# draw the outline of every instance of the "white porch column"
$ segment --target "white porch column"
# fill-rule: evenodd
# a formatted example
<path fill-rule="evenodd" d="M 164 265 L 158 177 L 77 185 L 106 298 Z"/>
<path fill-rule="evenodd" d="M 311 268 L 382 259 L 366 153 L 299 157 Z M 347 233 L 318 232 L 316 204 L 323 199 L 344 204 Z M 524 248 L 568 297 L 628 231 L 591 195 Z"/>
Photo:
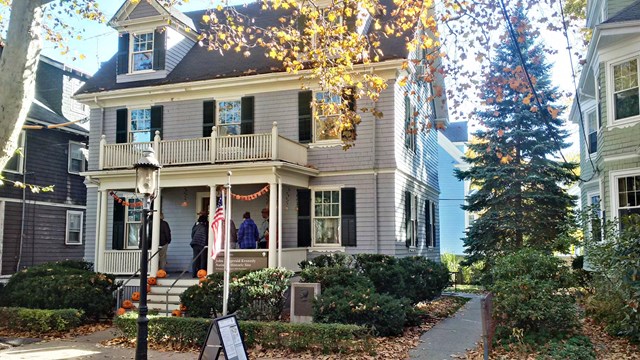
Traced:
<path fill-rule="evenodd" d="M 277 267 L 277 250 L 276 246 L 277 242 L 277 224 L 278 220 L 277 201 L 277 194 L 278 184 L 274 182 L 269 184 L 269 230 L 268 261 L 268 267 L 273 268 Z"/>
<path fill-rule="evenodd" d="M 159 250 L 160 232 L 160 225 L 161 221 L 160 216 L 161 207 L 160 209 L 161 199 L 161 189 L 159 188 L 156 198 L 154 199 L 153 206 L 152 228 L 151 251 L 151 255 L 155 254 Z M 156 276 L 157 272 L 159 268 L 159 254 L 156 254 L 151 260 L 149 269 L 151 276 Z"/>
<path fill-rule="evenodd" d="M 211 226 L 215 212 L 217 203 L 216 194 L 216 189 L 217 185 L 211 185 L 210 189 L 209 214 L 208 242 L 207 257 L 207 273 L 209 274 L 213 273 L 214 267 L 214 261 L 210 255 L 213 248 L 213 231 Z"/>
<path fill-rule="evenodd" d="M 97 256 L 96 263 L 94 267 L 96 271 L 103 272 L 105 268 L 105 264 L 104 263 L 106 247 L 107 228 L 108 196 L 108 191 L 103 189 L 100 193 L 100 198 L 98 204 L 98 212 L 99 216 L 98 223 L 98 235 L 96 241 L 97 252 Z"/>

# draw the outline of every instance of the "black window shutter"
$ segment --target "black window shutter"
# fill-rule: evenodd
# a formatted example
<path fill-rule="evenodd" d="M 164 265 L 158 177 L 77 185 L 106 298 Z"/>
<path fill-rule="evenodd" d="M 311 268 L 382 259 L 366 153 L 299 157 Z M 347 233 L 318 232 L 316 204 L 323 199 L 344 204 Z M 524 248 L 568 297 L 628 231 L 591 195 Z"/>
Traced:
<path fill-rule="evenodd" d="M 433 246 L 435 247 L 437 246 L 436 225 L 436 203 L 433 201 L 431 201 L 431 212 L 433 216 L 432 217 L 432 225 L 431 223 L 432 232 Z"/>
<path fill-rule="evenodd" d="M 153 65 L 153 70 L 165 70 L 166 46 L 166 30 L 163 28 L 159 28 L 154 31 Z"/>
<path fill-rule="evenodd" d="M 301 91 L 298 96 L 299 126 L 299 143 L 307 143 L 311 142 L 312 138 L 312 109 L 311 111 L 312 91 Z"/>
<path fill-rule="evenodd" d="M 343 188 L 341 191 L 341 235 L 342 245 L 353 247 L 357 246 L 356 231 L 356 188 Z"/>
<path fill-rule="evenodd" d="M 118 52 L 116 60 L 116 71 L 117 75 L 129 73 L 129 42 L 130 38 L 129 33 L 121 33 L 118 42 Z"/>
<path fill-rule="evenodd" d="M 160 131 L 160 135 L 162 138 L 163 124 L 163 105 L 153 106 L 151 108 L 151 140 L 153 140 L 156 131 Z"/>
<path fill-rule="evenodd" d="M 215 99 L 210 101 L 203 101 L 203 137 L 207 137 L 211 136 L 212 129 L 215 124 L 215 111 L 216 103 Z"/>
<path fill-rule="evenodd" d="M 433 245 L 432 229 L 431 212 L 431 201 L 429 200 L 425 200 L 425 232 L 426 246 L 428 247 L 432 247 Z"/>
<path fill-rule="evenodd" d="M 117 116 L 116 125 L 116 143 L 128 143 L 128 108 L 116 109 L 116 118 Z"/>
<path fill-rule="evenodd" d="M 308 189 L 298 189 L 297 192 L 298 218 L 298 247 L 307 247 L 311 246 L 311 191 Z"/>
<path fill-rule="evenodd" d="M 247 97 L 241 97 L 241 134 L 254 134 L 254 96 L 249 96 Z"/>
<path fill-rule="evenodd" d="M 125 227 L 125 207 L 114 198 L 113 213 L 113 220 L 112 243 L 112 250 L 120 250 L 124 249 Z"/>
<path fill-rule="evenodd" d="M 407 191 L 405 191 L 405 223 L 406 243 L 406 247 L 410 247 L 412 242 L 412 235 L 413 233 L 411 219 L 411 193 Z"/>

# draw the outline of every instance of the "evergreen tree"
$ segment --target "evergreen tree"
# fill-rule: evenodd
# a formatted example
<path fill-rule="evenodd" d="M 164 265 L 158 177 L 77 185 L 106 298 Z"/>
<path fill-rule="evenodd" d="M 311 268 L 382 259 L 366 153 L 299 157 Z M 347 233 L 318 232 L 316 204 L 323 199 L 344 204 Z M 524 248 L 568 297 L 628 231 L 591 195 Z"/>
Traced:
<path fill-rule="evenodd" d="M 510 20 L 528 72 L 538 97 L 539 103 L 530 87 L 516 47 L 507 28 L 495 48 L 495 55 L 491 63 L 492 70 L 483 83 L 480 94 L 485 106 L 476 114 L 484 128 L 474 133 L 475 141 L 470 144 L 466 159 L 471 166 L 467 171 L 457 171 L 456 176 L 461 180 L 470 180 L 475 192 L 468 196 L 464 209 L 479 214 L 479 218 L 468 229 L 464 243 L 469 256 L 467 264 L 486 259 L 490 261 L 496 257 L 523 247 L 530 247 L 542 250 L 566 250 L 566 244 L 558 240 L 571 218 L 570 208 L 574 200 L 562 186 L 577 180 L 572 171 L 577 165 L 556 160 L 551 157 L 559 155 L 559 149 L 567 147 L 566 138 L 568 134 L 561 129 L 562 121 L 557 117 L 565 109 L 555 104 L 559 97 L 557 88 L 551 84 L 550 66 L 546 61 L 542 44 L 534 42 L 535 36 L 522 9 L 518 9 Z"/>

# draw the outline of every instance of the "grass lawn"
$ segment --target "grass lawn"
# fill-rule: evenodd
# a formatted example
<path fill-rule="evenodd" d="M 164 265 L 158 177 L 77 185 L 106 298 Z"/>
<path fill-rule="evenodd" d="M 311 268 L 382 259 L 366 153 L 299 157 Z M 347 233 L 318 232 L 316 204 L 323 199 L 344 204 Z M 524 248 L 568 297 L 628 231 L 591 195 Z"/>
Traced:
<path fill-rule="evenodd" d="M 451 286 L 445 289 L 444 292 L 470 293 L 475 294 L 483 294 L 485 291 L 484 287 L 483 287 L 479 285 L 469 285 L 459 284 L 461 285 Z"/>

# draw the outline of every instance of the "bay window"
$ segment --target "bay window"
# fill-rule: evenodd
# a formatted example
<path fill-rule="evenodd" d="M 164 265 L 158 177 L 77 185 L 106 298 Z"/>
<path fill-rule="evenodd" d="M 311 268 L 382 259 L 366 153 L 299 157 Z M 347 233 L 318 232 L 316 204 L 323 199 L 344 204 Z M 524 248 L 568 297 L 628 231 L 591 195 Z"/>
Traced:
<path fill-rule="evenodd" d="M 638 58 L 635 58 L 613 66 L 613 91 L 614 121 L 640 115 L 639 73 L 638 68 Z"/>
<path fill-rule="evenodd" d="M 624 218 L 632 214 L 636 214 L 640 215 L 640 175 L 633 175 L 629 176 L 625 176 L 617 178 L 618 206 L 618 210 L 617 215 L 621 222 L 621 226 L 624 226 Z"/>

